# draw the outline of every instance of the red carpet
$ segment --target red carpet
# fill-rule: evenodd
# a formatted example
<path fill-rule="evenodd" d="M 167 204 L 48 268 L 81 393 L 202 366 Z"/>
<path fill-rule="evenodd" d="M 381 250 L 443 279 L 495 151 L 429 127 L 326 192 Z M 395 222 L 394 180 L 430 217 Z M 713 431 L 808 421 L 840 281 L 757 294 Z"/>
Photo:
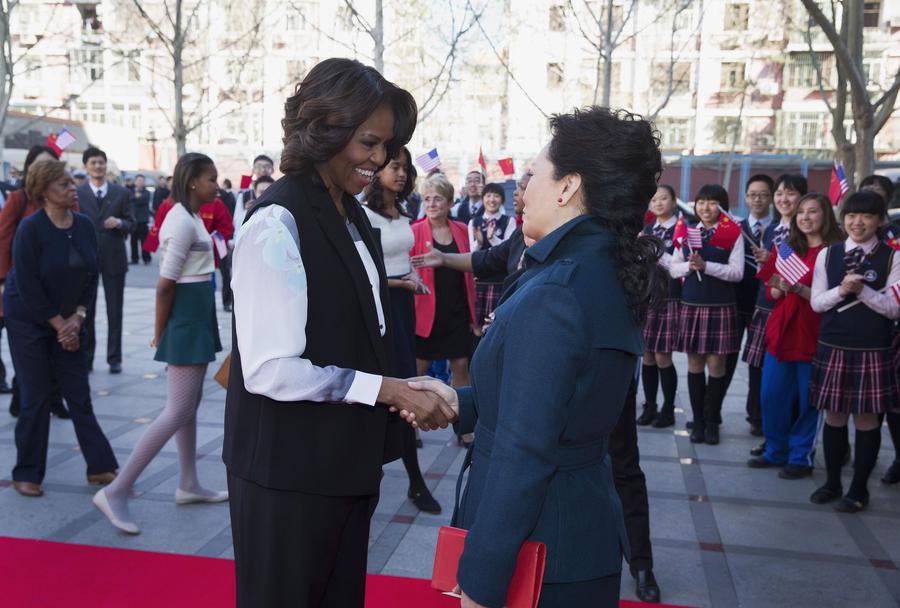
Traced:
<path fill-rule="evenodd" d="M 45 541 L 0 537 L 0 582 L 3 588 L 1 605 L 19 608 L 158 608 L 209 608 L 233 606 L 234 586 L 231 560 L 59 543 Z M 432 591 L 427 580 L 375 575 L 369 575 L 366 608 L 457 608 L 458 601 Z M 621 608 L 637 608 L 652 605 L 635 602 L 621 601 Z"/>

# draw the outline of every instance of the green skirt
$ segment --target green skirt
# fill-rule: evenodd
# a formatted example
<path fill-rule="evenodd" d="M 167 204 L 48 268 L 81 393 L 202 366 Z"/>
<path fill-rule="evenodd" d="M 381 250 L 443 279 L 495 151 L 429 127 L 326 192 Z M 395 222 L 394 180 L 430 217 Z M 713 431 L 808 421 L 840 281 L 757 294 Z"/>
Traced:
<path fill-rule="evenodd" d="M 190 365 L 208 363 L 215 360 L 215 353 L 222 350 L 216 318 L 214 291 L 211 281 L 177 284 L 169 318 L 160 340 L 154 359 L 174 365 Z"/>

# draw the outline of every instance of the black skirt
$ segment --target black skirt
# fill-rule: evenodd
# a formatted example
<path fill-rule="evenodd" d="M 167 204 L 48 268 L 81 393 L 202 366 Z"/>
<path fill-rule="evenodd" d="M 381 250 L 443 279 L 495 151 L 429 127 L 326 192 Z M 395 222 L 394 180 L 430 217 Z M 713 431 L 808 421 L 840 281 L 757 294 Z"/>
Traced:
<path fill-rule="evenodd" d="M 397 287 L 389 289 L 392 317 L 394 362 L 393 375 L 399 378 L 408 378 L 416 376 L 415 347 L 415 311 L 414 296 L 411 291 Z"/>
<path fill-rule="evenodd" d="M 434 286 L 436 305 L 435 316 L 430 335 L 424 338 L 416 335 L 416 357 L 425 360 L 436 360 L 466 358 L 471 355 L 474 337 L 470 327 L 470 315 L 467 298 L 464 273 L 448 268 L 436 268 L 434 274 Z M 434 248 L 445 253 L 459 253 L 454 241 L 447 246 L 434 241 Z"/>

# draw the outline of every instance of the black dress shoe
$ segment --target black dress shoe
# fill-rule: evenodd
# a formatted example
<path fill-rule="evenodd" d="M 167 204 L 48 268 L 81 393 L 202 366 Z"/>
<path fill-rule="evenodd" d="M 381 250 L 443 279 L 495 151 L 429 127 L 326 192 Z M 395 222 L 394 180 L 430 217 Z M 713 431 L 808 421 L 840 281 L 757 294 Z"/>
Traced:
<path fill-rule="evenodd" d="M 764 434 L 760 426 L 756 424 L 751 423 L 750 428 L 750 435 L 756 437 L 762 437 Z"/>
<path fill-rule="evenodd" d="M 675 420 L 674 411 L 670 408 L 666 408 L 665 405 L 660 412 L 654 419 L 652 423 L 652 427 L 657 428 L 665 428 L 674 426 Z"/>
<path fill-rule="evenodd" d="M 719 425 L 714 423 L 707 423 L 704 433 L 705 435 L 705 443 L 708 445 L 717 445 L 719 442 Z"/>
<path fill-rule="evenodd" d="M 686 429 L 690 430 L 694 428 L 694 423 L 692 420 L 688 420 L 687 422 L 686 420 L 685 427 Z"/>
<path fill-rule="evenodd" d="M 773 467 L 784 466 L 779 464 L 771 462 L 762 456 L 756 456 L 758 457 L 750 458 L 747 462 L 748 467 L 753 468 L 768 468 Z"/>
<path fill-rule="evenodd" d="M 882 483 L 889 484 L 895 484 L 900 482 L 900 460 L 895 460 L 892 464 L 881 479 Z"/>
<path fill-rule="evenodd" d="M 834 488 L 824 485 L 815 490 L 810 497 L 810 502 L 817 504 L 826 504 L 842 497 L 842 488 L 840 487 Z"/>
<path fill-rule="evenodd" d="M 416 489 L 410 488 L 408 492 L 408 496 L 415 506 L 421 511 L 433 514 L 441 514 L 441 505 L 436 501 L 427 488 L 418 488 Z"/>
<path fill-rule="evenodd" d="M 705 434 L 703 425 L 694 425 L 691 431 L 689 439 L 691 443 L 704 443 L 705 439 Z"/>
<path fill-rule="evenodd" d="M 868 496 L 861 499 L 856 499 L 846 495 L 840 499 L 840 500 L 834 508 L 835 511 L 846 513 L 856 513 L 862 511 L 867 507 L 869 500 Z"/>
<path fill-rule="evenodd" d="M 647 603 L 660 603 L 661 598 L 660 589 L 654 576 L 652 570 L 642 570 L 632 573 L 636 583 L 635 594 L 640 601 Z"/>
<path fill-rule="evenodd" d="M 643 407 L 643 412 L 637 419 L 636 424 L 639 426 L 646 426 L 652 423 L 657 414 L 657 407 L 656 403 L 650 404 L 645 403 Z"/>
<path fill-rule="evenodd" d="M 759 445 L 750 449 L 750 454 L 753 456 L 761 456 L 765 451 L 766 444 L 764 442 Z"/>
<path fill-rule="evenodd" d="M 7 394 L 12 393 L 12 388 L 4 381 L 0 383 L 0 394 Z"/>
<path fill-rule="evenodd" d="M 122 367 L 121 363 L 111 363 L 109 367 L 109 370 L 110 374 L 120 374 L 122 371 Z"/>
<path fill-rule="evenodd" d="M 789 480 L 799 479 L 811 476 L 813 472 L 813 467 L 809 466 L 793 464 L 788 464 L 778 474 L 779 478 Z"/>

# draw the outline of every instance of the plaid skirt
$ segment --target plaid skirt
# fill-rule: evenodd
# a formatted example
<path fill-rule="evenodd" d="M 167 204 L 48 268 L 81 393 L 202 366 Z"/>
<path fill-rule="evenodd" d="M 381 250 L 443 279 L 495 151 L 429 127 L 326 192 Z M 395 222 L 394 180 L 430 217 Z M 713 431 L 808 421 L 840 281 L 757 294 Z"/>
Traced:
<path fill-rule="evenodd" d="M 737 324 L 736 309 L 734 305 L 724 306 L 710 306 L 682 304 L 679 312 L 680 316 L 678 346 L 676 350 L 687 353 L 710 354 L 727 354 L 739 352 L 739 337 L 737 333 Z"/>
<path fill-rule="evenodd" d="M 643 331 L 646 352 L 670 353 L 678 349 L 680 301 L 676 299 L 668 299 L 663 302 L 649 309 Z"/>
<path fill-rule="evenodd" d="M 894 367 L 894 356 L 890 350 L 868 351 L 841 349 L 819 343 L 813 363 L 810 384 L 810 405 L 821 410 L 851 414 L 881 414 L 896 406 L 896 401 L 900 396 L 897 377 Z"/>
<path fill-rule="evenodd" d="M 481 326 L 485 323 L 485 319 L 494 311 L 501 296 L 503 291 L 503 283 L 480 281 L 476 280 L 475 285 L 476 290 L 475 313 L 475 317 L 476 325 Z"/>
<path fill-rule="evenodd" d="M 763 364 L 766 351 L 765 342 L 765 331 L 767 322 L 772 311 L 758 307 L 754 311 L 750 324 L 747 331 L 747 338 L 742 356 L 742 360 L 751 366 L 761 368 Z"/>

